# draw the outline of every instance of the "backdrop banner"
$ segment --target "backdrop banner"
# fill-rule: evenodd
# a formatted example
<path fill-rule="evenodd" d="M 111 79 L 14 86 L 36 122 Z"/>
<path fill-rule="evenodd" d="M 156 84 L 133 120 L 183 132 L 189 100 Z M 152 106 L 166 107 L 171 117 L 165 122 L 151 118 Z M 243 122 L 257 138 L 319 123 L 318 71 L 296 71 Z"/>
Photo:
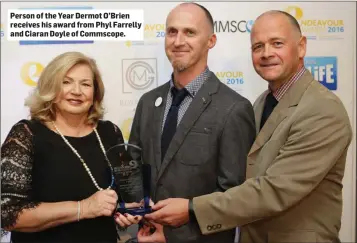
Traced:
<path fill-rule="evenodd" d="M 24 100 L 34 88 L 43 69 L 55 56 L 67 51 L 79 51 L 95 59 L 101 71 L 105 86 L 105 118 L 120 126 L 126 141 L 128 139 L 136 106 L 142 94 L 168 81 L 173 70 L 164 51 L 165 24 L 167 13 L 179 3 L 177 2 L 1 2 L 1 142 L 3 143 L 10 129 L 15 123 L 29 115 L 28 109 L 24 105 Z M 250 32 L 255 19 L 262 13 L 268 10 L 283 10 L 295 16 L 301 26 L 303 33 L 308 39 L 305 65 L 320 82 L 340 97 L 348 112 L 351 122 L 355 126 L 356 54 L 356 4 L 351 2 L 207 2 L 199 2 L 212 13 L 214 20 L 214 28 L 218 38 L 216 46 L 210 51 L 208 63 L 210 68 L 224 84 L 246 97 L 253 103 L 260 93 L 267 89 L 267 83 L 257 75 L 252 65 L 250 43 Z M 34 9 L 39 10 L 48 8 L 55 9 L 133 9 L 140 9 L 144 11 L 144 41 L 104 41 L 100 40 L 72 41 L 7 41 L 8 27 L 8 9 Z M 348 155 L 344 180 L 343 195 L 344 199 L 341 231 L 340 236 L 342 242 L 351 242 L 355 240 L 355 161 L 355 136 Z M 8 238 L 4 239 L 0 242 L 8 242 Z"/>

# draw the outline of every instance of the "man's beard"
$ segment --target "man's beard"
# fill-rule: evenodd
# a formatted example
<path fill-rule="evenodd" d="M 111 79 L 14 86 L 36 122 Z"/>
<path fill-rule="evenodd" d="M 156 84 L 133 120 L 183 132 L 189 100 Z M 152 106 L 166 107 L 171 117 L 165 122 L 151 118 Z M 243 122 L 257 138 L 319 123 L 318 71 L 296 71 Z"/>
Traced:
<path fill-rule="evenodd" d="M 182 72 L 186 70 L 187 68 L 187 64 L 181 62 L 175 61 L 174 62 L 173 60 L 172 65 L 175 71 L 180 72 Z"/>

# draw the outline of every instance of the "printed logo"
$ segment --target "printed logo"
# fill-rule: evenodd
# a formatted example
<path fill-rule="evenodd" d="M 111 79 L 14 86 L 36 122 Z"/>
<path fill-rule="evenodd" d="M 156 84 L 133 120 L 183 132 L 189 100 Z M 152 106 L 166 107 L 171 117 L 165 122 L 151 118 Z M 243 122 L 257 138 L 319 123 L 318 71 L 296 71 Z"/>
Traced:
<path fill-rule="evenodd" d="M 31 86 L 33 87 L 37 85 L 37 82 L 44 68 L 42 64 L 38 62 L 26 62 L 22 67 L 20 71 L 20 75 L 22 80 L 26 85 Z"/>
<path fill-rule="evenodd" d="M 254 24 L 254 20 L 227 20 L 223 21 L 219 20 L 220 21 L 214 21 L 214 31 L 217 33 L 234 33 L 238 32 L 243 33 L 250 33 L 253 25 Z"/>
<path fill-rule="evenodd" d="M 231 70 L 227 71 L 223 71 L 217 72 L 215 73 L 218 78 L 222 82 L 229 86 L 231 88 L 236 91 L 241 91 L 243 88 L 244 80 L 244 76 L 243 72 L 239 71 L 234 71 Z"/>
<path fill-rule="evenodd" d="M 157 24 L 145 24 L 144 33 L 144 41 L 126 41 L 125 44 L 128 47 L 134 46 L 151 45 L 156 45 L 162 43 L 161 41 L 164 40 L 165 35 L 166 33 L 166 29 L 165 24 L 155 23 Z"/>
<path fill-rule="evenodd" d="M 302 9 L 296 6 L 288 6 L 285 10 L 285 11 L 293 16 L 298 20 L 302 19 L 303 15 L 303 13 Z"/>
<path fill-rule="evenodd" d="M 122 59 L 122 67 L 123 73 L 122 71 L 123 79 L 123 93 L 131 93 L 135 91 L 147 91 L 153 88 L 157 87 L 158 76 L 157 69 L 157 58 L 142 58 L 140 59 Z"/>
<path fill-rule="evenodd" d="M 165 24 L 145 24 L 144 33 L 144 38 L 156 38 L 160 39 L 165 37 L 166 28 L 165 30 Z"/>
<path fill-rule="evenodd" d="M 319 81 L 322 84 L 326 87 L 331 90 L 337 90 L 337 76 L 338 78 L 337 69 L 337 57 L 305 57 L 304 61 L 305 65 L 305 66 L 312 74 L 315 80 Z"/>
<path fill-rule="evenodd" d="M 346 32 L 343 20 L 339 19 L 309 19 L 305 17 L 303 9 L 297 6 L 288 6 L 284 11 L 290 14 L 296 18 L 300 25 L 301 30 L 307 39 L 315 40 L 320 39 L 343 39 L 342 33 Z"/>

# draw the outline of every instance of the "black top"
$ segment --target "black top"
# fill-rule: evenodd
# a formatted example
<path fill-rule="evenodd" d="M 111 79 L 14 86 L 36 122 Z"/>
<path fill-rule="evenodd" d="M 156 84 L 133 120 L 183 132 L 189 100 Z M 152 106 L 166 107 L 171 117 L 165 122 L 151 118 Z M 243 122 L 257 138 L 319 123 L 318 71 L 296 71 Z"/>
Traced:
<path fill-rule="evenodd" d="M 1 149 L 1 228 L 13 225 L 22 209 L 36 207 L 40 202 L 78 201 L 87 198 L 98 191 L 78 157 L 64 141 L 61 136 L 37 121 L 22 120 L 13 126 Z M 117 235 L 115 223 L 113 217 L 100 217 L 92 219 L 83 220 L 54 227 L 41 232 L 31 233 L 26 233 L 11 231 L 12 242 L 52 242 L 56 241 L 67 242 L 116 242 Z M 111 182 L 111 173 L 94 131 L 83 137 L 66 137 L 84 160 L 98 184 L 102 188 L 107 188 Z M 118 127 L 109 121 L 99 121 L 97 128 L 99 135 L 106 150 L 119 143 L 123 143 L 122 133 Z"/>

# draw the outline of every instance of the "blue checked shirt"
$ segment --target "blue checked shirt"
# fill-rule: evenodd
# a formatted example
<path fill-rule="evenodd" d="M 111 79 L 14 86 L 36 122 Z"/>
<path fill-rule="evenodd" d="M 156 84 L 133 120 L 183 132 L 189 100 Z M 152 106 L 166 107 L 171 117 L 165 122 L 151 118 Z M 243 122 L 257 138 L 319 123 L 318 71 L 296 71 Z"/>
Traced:
<path fill-rule="evenodd" d="M 209 71 L 208 66 L 204 71 L 191 82 L 186 85 L 185 87 L 189 93 L 184 99 L 179 107 L 178 116 L 177 127 L 192 101 L 195 96 L 204 83 L 208 78 L 209 74 Z M 170 91 L 173 86 L 174 88 L 173 76 L 172 74 L 172 77 L 170 81 L 170 88 L 167 95 L 167 100 L 165 110 L 164 117 L 162 125 L 162 130 L 163 130 L 167 116 L 168 113 L 172 103 L 172 94 Z"/>

